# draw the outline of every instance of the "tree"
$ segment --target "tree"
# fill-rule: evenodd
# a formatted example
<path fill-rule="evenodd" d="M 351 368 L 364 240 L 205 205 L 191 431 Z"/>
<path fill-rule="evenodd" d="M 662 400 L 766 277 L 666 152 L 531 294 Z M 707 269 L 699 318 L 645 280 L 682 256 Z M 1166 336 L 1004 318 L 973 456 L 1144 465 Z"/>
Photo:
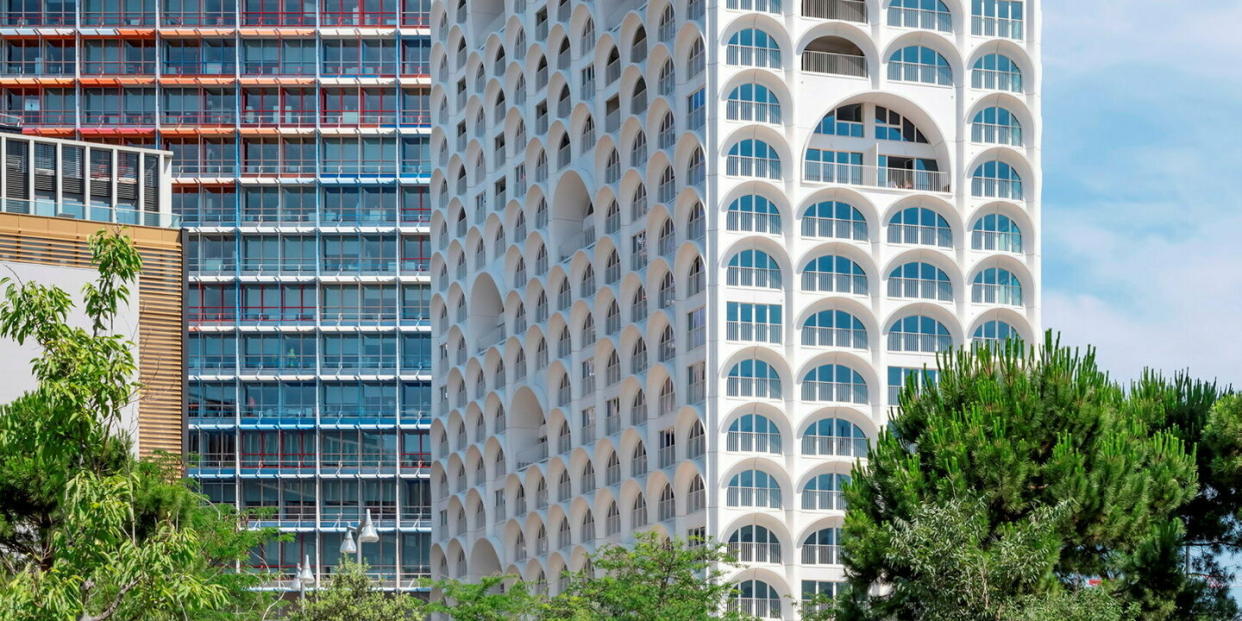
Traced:
<path fill-rule="evenodd" d="M 333 574 L 326 589 L 313 592 L 294 608 L 288 619 L 292 621 L 397 621 L 409 619 L 422 619 L 425 613 L 425 603 L 415 596 L 407 593 L 386 593 L 377 589 L 366 572 L 366 566 L 346 558 Z"/>
<path fill-rule="evenodd" d="M 981 501 L 956 500 L 941 504 L 925 504 L 916 508 L 909 520 L 898 518 L 883 526 L 891 547 L 884 552 L 887 561 L 908 567 L 910 578 L 893 586 L 903 591 L 897 596 L 919 604 L 912 618 L 928 621 L 996 621 L 1048 619 L 1052 618 L 1098 621 L 1119 621 L 1130 618 L 1111 594 L 1104 588 L 1066 587 L 1049 578 L 1060 554 L 1058 533 L 1070 511 L 1069 504 L 1038 508 L 1022 519 L 990 529 L 986 507 Z M 825 621 L 835 614 L 831 601 L 813 602 L 804 621 Z"/>
<path fill-rule="evenodd" d="M 981 509 L 964 522 L 969 528 L 952 536 L 971 542 L 954 563 L 1000 563 L 1007 539 L 1042 520 L 1041 513 L 1056 507 L 1060 526 L 1031 541 L 1048 553 L 1027 568 L 1038 573 L 1002 586 L 1008 598 L 1043 597 L 1074 592 L 1084 579 L 1096 578 L 1123 607 L 1134 604 L 1145 619 L 1180 618 L 1223 614 L 1219 589 L 1207 589 L 1205 581 L 1188 574 L 1180 561 L 1185 528 L 1179 511 L 1197 495 L 1198 471 L 1192 449 L 1170 427 L 1168 409 L 1142 390 L 1125 391 L 1097 368 L 1092 350 L 1081 353 L 1061 347 L 1050 334 L 1041 347 L 1025 348 L 1020 343 L 941 354 L 937 381 L 929 375 L 911 378 L 900 395 L 901 410 L 877 442 L 864 469 L 858 468 L 845 492 L 849 506 L 842 546 L 852 585 L 840 602 L 840 619 L 918 618 L 934 580 L 920 563 L 917 546 L 895 547 L 922 531 L 912 526 L 937 520 L 926 508 L 975 501 Z M 972 600 L 967 588 L 978 586 L 958 583 L 954 596 Z"/>
<path fill-rule="evenodd" d="M 428 604 L 428 612 L 440 614 L 449 619 L 460 621 L 499 621 L 533 615 L 539 608 L 542 600 L 522 582 L 511 576 L 488 576 L 474 584 L 455 580 L 439 580 L 432 585 L 439 595 Z"/>
<path fill-rule="evenodd" d="M 130 439 L 117 432 L 123 409 L 132 402 L 140 387 L 134 380 L 133 344 L 113 331 L 112 322 L 141 270 L 141 260 L 131 241 L 121 234 L 100 232 L 90 237 L 89 246 L 98 269 L 98 281 L 85 286 L 82 293 L 88 328 L 71 325 L 67 317 L 75 305 L 70 295 L 58 287 L 1 278 L 0 337 L 38 345 L 42 353 L 31 362 L 37 386 L 0 410 L 0 619 L 77 619 L 88 621 L 116 619 L 202 618 L 264 603 L 263 596 L 247 589 L 262 577 L 235 573 L 232 566 L 272 533 L 246 529 L 243 517 L 211 507 L 180 474 L 179 463 L 170 458 L 140 460 L 132 455 Z"/>
<path fill-rule="evenodd" d="M 548 602 L 543 618 L 552 621 L 574 621 L 604 619 L 624 621 L 693 621 L 722 618 L 745 618 L 735 613 L 721 613 L 734 587 L 723 580 L 724 572 L 721 567 L 736 566 L 725 554 L 721 544 L 700 541 L 668 540 L 655 533 L 645 532 L 636 535 L 636 543 L 628 547 L 613 545 L 603 547 L 590 557 L 590 569 L 570 574 L 568 588 Z"/>

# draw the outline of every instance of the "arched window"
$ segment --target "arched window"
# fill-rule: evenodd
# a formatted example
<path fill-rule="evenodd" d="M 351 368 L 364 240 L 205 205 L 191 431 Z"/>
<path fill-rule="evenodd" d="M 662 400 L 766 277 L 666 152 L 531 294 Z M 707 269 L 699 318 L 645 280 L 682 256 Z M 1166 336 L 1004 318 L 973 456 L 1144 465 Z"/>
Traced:
<path fill-rule="evenodd" d="M 572 401 L 570 379 L 568 374 L 562 374 L 561 378 L 558 384 L 558 397 L 557 401 L 558 405 L 563 406 L 567 405 Z"/>
<path fill-rule="evenodd" d="M 972 119 L 972 141 L 976 143 L 997 144 L 1020 146 L 1024 144 L 1021 124 L 1016 115 L 1006 108 L 997 106 L 981 109 Z"/>
<path fill-rule="evenodd" d="M 781 508 L 781 496 L 779 484 L 775 477 L 763 471 L 753 469 L 743 471 L 736 474 L 731 478 L 727 491 L 727 506 L 736 507 Z"/>
<path fill-rule="evenodd" d="M 730 426 L 727 435 L 727 450 L 732 451 L 768 453 L 781 453 L 781 440 L 780 431 L 776 424 L 765 416 L 755 413 L 748 413 L 738 417 Z"/>
<path fill-rule="evenodd" d="M 756 139 L 744 139 L 734 144 L 729 150 L 726 162 L 726 174 L 733 176 L 743 176 L 776 179 L 781 179 L 781 161 L 778 152 L 764 141 Z"/>
<path fill-rule="evenodd" d="M 676 349 L 675 338 L 672 326 L 670 325 L 664 328 L 658 343 L 658 359 L 662 362 L 670 360 L 676 356 Z"/>
<path fill-rule="evenodd" d="M 971 31 L 974 36 L 1011 38 L 1020 40 L 1024 38 L 1024 25 L 1023 4 L 1022 0 L 975 0 L 973 6 Z"/>
<path fill-rule="evenodd" d="M 673 413 L 676 409 L 677 403 L 676 389 L 671 378 L 669 378 L 664 381 L 660 391 L 658 405 L 658 415 L 662 416 Z"/>
<path fill-rule="evenodd" d="M 592 512 L 588 509 L 586 511 L 582 520 L 581 533 L 581 543 L 587 543 L 593 541 L 596 537 L 595 521 Z"/>
<path fill-rule="evenodd" d="M 696 38 L 692 45 L 686 60 L 687 73 L 690 78 L 695 77 L 705 69 L 705 47 L 701 38 Z"/>
<path fill-rule="evenodd" d="M 952 337 L 948 329 L 940 322 L 930 317 L 921 315 L 914 315 L 898 319 L 891 325 L 888 338 L 888 350 L 896 352 L 911 352 L 932 353 L 947 349 L 952 346 Z"/>
<path fill-rule="evenodd" d="M 776 369 L 763 360 L 753 359 L 746 359 L 735 364 L 729 372 L 727 380 L 727 395 L 731 397 L 747 397 L 781 399 L 781 389 L 780 376 Z"/>
<path fill-rule="evenodd" d="M 637 374 L 645 371 L 647 367 L 647 351 L 644 340 L 639 338 L 633 346 L 631 356 L 631 373 Z"/>
<path fill-rule="evenodd" d="M 841 528 L 825 528 L 812 533 L 804 540 L 802 548 L 802 563 L 808 565 L 831 565 L 840 564 L 839 546 Z"/>
<path fill-rule="evenodd" d="M 640 441 L 636 445 L 633 451 L 631 461 L 631 476 L 635 477 L 643 475 L 647 472 L 647 455 L 644 444 Z M 635 400 L 636 406 L 642 399 L 642 394 L 640 390 Z"/>
<path fill-rule="evenodd" d="M 658 193 L 659 201 L 663 203 L 672 203 L 676 196 L 676 183 L 675 172 L 671 166 L 666 166 L 661 175 L 658 185 Z"/>
<path fill-rule="evenodd" d="M 675 494 L 671 486 L 666 483 L 660 495 L 657 511 L 659 520 L 664 521 L 669 520 L 674 518 L 676 513 L 675 501 Z"/>
<path fill-rule="evenodd" d="M 662 149 L 667 149 L 673 146 L 676 140 L 675 127 L 675 119 L 673 114 L 670 110 L 664 116 L 658 129 L 658 146 Z"/>
<path fill-rule="evenodd" d="M 865 349 L 869 346 L 865 324 L 852 314 L 841 310 L 822 310 L 808 317 L 802 328 L 802 346 L 820 346 Z"/>
<path fill-rule="evenodd" d="M 676 24 L 674 8 L 671 3 L 666 5 L 661 15 L 658 27 L 658 36 L 661 41 L 669 42 L 673 40 L 676 32 Z"/>
<path fill-rule="evenodd" d="M 953 295 L 951 282 L 947 274 L 942 270 L 931 264 L 923 262 L 910 262 L 897 267 L 889 274 L 888 285 L 888 295 L 892 297 L 907 298 L 916 298 L 946 301 L 952 301 Z"/>
<path fill-rule="evenodd" d="M 594 23 L 592 19 L 588 18 L 584 24 L 579 38 L 580 44 L 580 54 L 586 55 L 594 52 L 596 40 L 596 35 Z"/>
<path fill-rule="evenodd" d="M 948 32 L 952 32 L 952 16 L 945 3 L 940 0 L 891 0 L 888 11 L 888 25 L 897 27 L 914 28 Z"/>
<path fill-rule="evenodd" d="M 948 62 L 941 54 L 930 48 L 922 46 L 908 46 L 894 52 L 889 59 L 888 80 L 943 85 L 952 85 L 953 81 L 952 70 Z"/>
<path fill-rule="evenodd" d="M 687 163 L 686 172 L 686 179 L 689 187 L 697 188 L 701 190 L 705 180 L 705 158 L 701 149 L 697 148 L 692 153 Z"/>
<path fill-rule="evenodd" d="M 620 159 L 619 155 L 615 149 L 611 149 L 606 163 L 605 174 L 606 183 L 616 183 L 620 177 Z"/>
<path fill-rule="evenodd" d="M 736 253 L 730 260 L 727 267 L 727 285 L 734 286 L 755 287 L 777 289 L 781 289 L 781 270 L 778 262 L 764 251 L 755 249 L 747 249 Z"/>
<path fill-rule="evenodd" d="M 634 294 L 631 303 L 631 308 L 630 317 L 631 321 L 642 321 L 647 315 L 647 300 L 644 288 L 640 286 Z"/>
<path fill-rule="evenodd" d="M 869 441 L 862 429 L 848 420 L 835 418 L 824 418 L 813 422 L 806 428 L 802 442 L 802 454 L 810 456 L 826 456 L 867 457 L 869 450 Z"/>
<path fill-rule="evenodd" d="M 1010 324 L 1002 320 L 990 320 L 979 325 L 971 336 L 974 346 L 997 346 L 1008 340 L 1023 341 L 1021 334 Z"/>
<path fill-rule="evenodd" d="M 558 480 L 558 499 L 563 502 L 569 500 L 572 494 L 571 481 L 568 471 L 562 471 Z"/>
<path fill-rule="evenodd" d="M 527 553 L 524 533 L 519 531 L 514 543 L 514 558 L 519 561 L 525 560 Z"/>
<path fill-rule="evenodd" d="M 730 65 L 761 67 L 779 69 L 781 65 L 781 52 L 776 39 L 761 29 L 747 28 L 732 35 L 728 42 L 726 50 L 726 62 Z"/>
<path fill-rule="evenodd" d="M 866 220 L 858 209 L 847 203 L 838 201 L 821 201 L 807 207 L 802 216 L 802 235 L 808 237 L 834 238 L 866 241 L 868 237 Z"/>
<path fill-rule="evenodd" d="M 728 207 L 726 228 L 731 231 L 745 231 L 776 234 L 781 234 L 781 220 L 779 210 L 774 202 L 763 196 L 751 194 L 739 197 L 733 200 Z"/>
<path fill-rule="evenodd" d="M 842 490 L 844 485 L 850 481 L 850 476 L 846 474 L 826 473 L 812 477 L 803 488 L 801 506 L 803 510 L 834 510 L 843 511 L 847 508 Z"/>
<path fill-rule="evenodd" d="M 633 38 L 630 55 L 631 59 L 630 62 L 635 64 L 640 63 L 646 58 L 647 48 L 647 39 L 645 29 L 640 26 Z"/>
<path fill-rule="evenodd" d="M 658 90 L 661 95 L 666 97 L 670 96 L 674 93 L 676 85 L 676 78 L 675 71 L 672 59 L 666 59 L 660 71 L 658 79 Z"/>
<path fill-rule="evenodd" d="M 1023 252 L 1022 233 L 1016 222 L 1004 214 L 994 213 L 981 216 L 975 222 L 972 228 L 972 249 L 1019 253 Z"/>
<path fill-rule="evenodd" d="M 766 12 L 776 14 L 780 14 L 782 10 L 781 0 L 728 0 L 726 7 L 732 10 Z"/>
<path fill-rule="evenodd" d="M 605 268 L 606 277 L 605 275 L 606 282 L 610 284 L 615 283 L 619 280 L 621 272 L 619 255 L 614 248 L 608 256 Z"/>
<path fill-rule="evenodd" d="M 876 126 L 875 131 L 877 140 L 885 140 L 901 142 L 909 142 L 926 144 L 928 140 L 925 136 L 911 120 L 892 110 L 881 106 L 876 106 L 875 110 Z"/>
<path fill-rule="evenodd" d="M 687 287 L 687 295 L 692 296 L 702 292 L 705 286 L 705 277 L 703 263 L 697 256 L 689 268 L 687 275 L 688 286 Z"/>
<path fill-rule="evenodd" d="M 645 111 L 647 106 L 647 101 L 645 79 L 639 78 L 634 86 L 630 100 L 630 110 L 631 114 L 638 115 Z"/>
<path fill-rule="evenodd" d="M 546 292 L 540 290 L 536 305 L 536 310 L 535 314 L 537 322 L 541 323 L 547 320 L 549 311 L 548 308 L 548 302 Z M 546 252 L 545 250 L 544 255 L 546 260 Z"/>
<path fill-rule="evenodd" d="M 569 536 L 569 518 L 563 517 L 561 520 L 561 526 L 557 529 L 556 536 L 556 545 L 563 548 L 571 543 Z"/>
<path fill-rule="evenodd" d="M 864 404 L 868 401 L 868 387 L 861 374 L 846 365 L 834 364 L 825 364 L 810 370 L 803 379 L 802 400 L 807 401 L 843 402 L 847 403 Z"/>
<path fill-rule="evenodd" d="M 621 523 L 620 512 L 615 501 L 609 502 L 606 518 L 606 535 L 610 536 L 619 533 L 621 528 Z"/>
<path fill-rule="evenodd" d="M 562 279 L 558 291 L 558 310 L 565 310 L 569 307 L 572 297 L 568 278 Z"/>
<path fill-rule="evenodd" d="M 972 180 L 971 194 L 975 197 L 989 197 L 1022 200 L 1024 196 L 1022 180 L 1016 168 L 1005 162 L 997 160 L 992 160 L 979 165 L 972 174 Z"/>
<path fill-rule="evenodd" d="M 696 474 L 690 482 L 690 488 L 686 495 L 686 509 L 691 513 L 698 511 L 702 511 L 707 505 L 707 490 L 703 485 L 703 479 Z"/>
<path fill-rule="evenodd" d="M 701 203 L 696 202 L 692 207 L 687 218 L 688 239 L 697 240 L 702 240 L 705 233 L 705 212 Z"/>
<path fill-rule="evenodd" d="M 648 521 L 648 513 L 647 504 L 641 491 L 633 501 L 631 513 L 631 527 L 636 528 L 641 527 L 646 525 Z"/>
<path fill-rule="evenodd" d="M 766 527 L 751 524 L 742 526 L 733 532 L 727 543 L 727 553 L 737 561 L 744 563 L 781 563 L 781 548 L 779 538 Z"/>
<path fill-rule="evenodd" d="M 1019 306 L 1023 305 L 1022 285 L 1021 281 L 1017 276 L 1005 269 L 992 267 L 984 269 L 975 276 L 972 283 L 972 302 L 977 303 L 999 304 Z"/>
<path fill-rule="evenodd" d="M 930 245 L 951 248 L 953 244 L 952 231 L 946 219 L 938 213 L 925 207 L 908 207 L 894 214 L 888 224 L 888 243 Z"/>
<path fill-rule="evenodd" d="M 847 257 L 835 255 L 825 255 L 813 259 L 807 263 L 803 270 L 802 279 L 802 290 L 813 292 L 830 292 L 866 295 L 868 291 L 867 278 L 864 270 L 855 262 Z"/>
<path fill-rule="evenodd" d="M 782 123 L 781 110 L 781 104 L 777 95 L 764 85 L 753 83 L 746 83 L 738 86 L 732 90 L 727 99 L 726 116 L 728 120 L 755 122 L 778 124 Z"/>
<path fill-rule="evenodd" d="M 647 143 L 644 132 L 639 131 L 635 136 L 632 142 L 630 151 L 631 155 L 630 162 L 631 167 L 638 168 L 645 168 L 647 157 Z"/>
<path fill-rule="evenodd" d="M 595 471 L 591 462 L 588 460 L 583 467 L 581 478 L 581 492 L 584 493 L 592 491 L 596 488 Z"/>
<path fill-rule="evenodd" d="M 734 595 L 729 598 L 728 609 L 732 612 L 736 612 L 749 617 L 782 619 L 781 597 L 778 591 L 768 583 L 755 579 L 742 581 L 737 583 Z"/>
<path fill-rule="evenodd" d="M 862 104 L 849 104 L 840 107 L 824 116 L 815 128 L 814 133 L 824 135 L 832 135 L 854 137 L 864 137 L 864 129 L 863 108 Z"/>
<path fill-rule="evenodd" d="M 527 281 L 527 273 L 524 259 L 519 257 L 514 270 L 514 285 L 515 289 L 524 287 Z"/>
<path fill-rule="evenodd" d="M 979 58 L 972 67 L 971 88 L 1007 91 L 1019 93 L 1023 92 L 1022 74 L 1018 64 L 1006 55 L 997 53 L 990 53 Z"/>
<path fill-rule="evenodd" d="M 676 291 L 674 278 L 671 272 L 666 272 L 661 282 L 658 293 L 658 307 L 663 309 L 671 306 L 676 300 Z"/>

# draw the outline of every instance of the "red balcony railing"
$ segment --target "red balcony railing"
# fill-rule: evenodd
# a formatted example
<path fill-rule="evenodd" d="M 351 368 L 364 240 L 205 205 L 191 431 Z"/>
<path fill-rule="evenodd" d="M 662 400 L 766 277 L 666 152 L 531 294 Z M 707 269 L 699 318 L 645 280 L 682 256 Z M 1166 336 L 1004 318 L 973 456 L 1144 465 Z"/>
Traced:
<path fill-rule="evenodd" d="M 108 11 L 96 11 L 82 10 L 80 25 L 87 26 L 142 26 L 153 27 L 156 21 L 155 12 L 140 10 L 128 11 L 124 10 Z"/>
<path fill-rule="evenodd" d="M 201 9 L 197 11 L 187 10 L 176 11 L 165 8 L 160 15 L 160 27 L 209 26 L 229 27 L 235 25 L 235 12 L 230 10 L 207 10 Z"/>
<path fill-rule="evenodd" d="M 242 24 L 246 26 L 315 26 L 316 16 L 312 13 L 306 13 L 298 11 L 242 11 Z"/>
<path fill-rule="evenodd" d="M 49 10 L 15 11 L 11 10 L 0 14 L 0 26 L 10 27 L 15 26 L 19 27 L 30 26 L 72 26 L 75 22 L 75 10 L 71 7 L 57 11 Z"/>
<path fill-rule="evenodd" d="M 124 76 L 147 75 L 154 75 L 156 64 L 154 60 L 84 60 L 81 64 L 82 75 L 119 75 Z"/>
<path fill-rule="evenodd" d="M 397 15 L 395 11 L 367 11 L 362 6 L 353 10 L 337 11 L 324 11 L 320 13 L 321 26 L 397 26 Z"/>
<path fill-rule="evenodd" d="M 109 127 L 120 126 L 124 127 L 147 126 L 154 126 L 156 122 L 156 115 L 154 111 L 142 111 L 108 112 L 83 110 L 81 123 L 83 127 Z"/>

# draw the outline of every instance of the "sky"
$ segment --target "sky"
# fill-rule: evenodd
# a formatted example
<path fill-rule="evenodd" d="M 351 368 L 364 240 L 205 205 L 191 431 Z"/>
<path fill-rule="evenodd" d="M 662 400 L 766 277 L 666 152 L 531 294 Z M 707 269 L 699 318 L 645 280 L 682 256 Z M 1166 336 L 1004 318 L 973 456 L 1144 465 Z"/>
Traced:
<path fill-rule="evenodd" d="M 1119 379 L 1134 378 L 1146 366 L 1168 371 L 1187 369 L 1194 375 L 1242 387 L 1242 199 L 1242 36 L 1242 0 L 1196 0 L 1192 4 L 1165 0 L 1044 0 L 1043 64 L 1043 317 L 1045 328 L 1060 331 L 1065 344 L 1097 346 L 1099 363 Z"/>

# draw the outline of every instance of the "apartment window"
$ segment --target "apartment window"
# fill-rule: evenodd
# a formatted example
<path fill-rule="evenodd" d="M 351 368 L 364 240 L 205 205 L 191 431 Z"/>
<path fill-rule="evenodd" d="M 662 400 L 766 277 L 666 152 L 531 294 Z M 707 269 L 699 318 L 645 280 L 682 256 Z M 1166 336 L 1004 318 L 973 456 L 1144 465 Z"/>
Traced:
<path fill-rule="evenodd" d="M 778 304 L 763 304 L 736 302 L 729 301 L 727 305 L 726 320 L 726 339 L 734 341 L 780 343 L 782 330 L 782 307 Z"/>
<path fill-rule="evenodd" d="M 730 120 L 747 121 L 777 124 L 782 123 L 781 110 L 781 105 L 778 97 L 768 87 L 755 83 L 747 83 L 734 88 L 727 98 L 726 111 L 726 118 Z"/>
<path fill-rule="evenodd" d="M 888 15 L 888 23 L 890 26 L 952 32 L 952 16 L 946 4 L 939 0 L 894 0 L 889 4 Z"/>
<path fill-rule="evenodd" d="M 781 52 L 776 39 L 761 29 L 748 28 L 737 32 L 729 39 L 726 49 L 726 62 L 731 65 L 761 67 L 779 69 L 781 64 Z"/>

